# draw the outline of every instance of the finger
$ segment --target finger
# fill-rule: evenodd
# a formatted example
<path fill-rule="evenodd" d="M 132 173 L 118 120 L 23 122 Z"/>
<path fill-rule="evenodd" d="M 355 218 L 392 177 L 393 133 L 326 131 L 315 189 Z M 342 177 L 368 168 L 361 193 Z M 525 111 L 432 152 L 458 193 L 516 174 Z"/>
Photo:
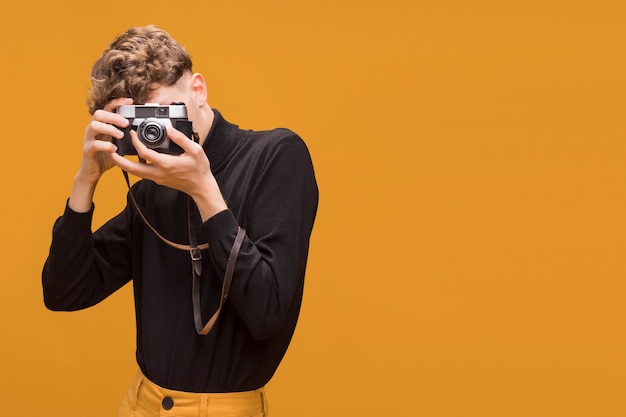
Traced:
<path fill-rule="evenodd" d="M 147 179 L 151 179 L 150 173 L 155 169 L 150 165 L 139 162 L 132 161 L 116 153 L 111 153 L 110 157 L 113 163 L 121 169 L 133 175 L 138 177 Z"/>
<path fill-rule="evenodd" d="M 99 110 L 94 113 L 90 127 L 93 130 L 99 133 L 107 134 L 114 137 L 120 137 L 117 132 L 121 132 L 120 129 L 124 129 L 128 127 L 129 123 L 129 120 L 120 115 L 102 110 Z M 107 128 L 103 126 L 110 126 Z"/>
<path fill-rule="evenodd" d="M 182 148 L 185 153 L 187 153 L 193 150 L 195 146 L 199 146 L 184 134 L 172 126 L 167 126 L 167 132 L 168 136 L 171 140 Z"/>
<path fill-rule="evenodd" d="M 92 120 L 114 125 L 122 128 L 126 128 L 129 124 L 129 120 L 122 116 L 115 113 L 115 109 L 121 105 L 125 105 L 132 104 L 133 100 L 128 98 L 119 98 L 111 101 L 105 105 L 103 109 L 96 110 L 92 116 Z M 119 136 L 116 134 L 114 135 L 109 135 L 114 137 Z"/>
<path fill-rule="evenodd" d="M 96 121 L 92 121 L 88 126 L 86 134 L 86 138 L 91 141 L 97 141 L 112 142 L 112 138 L 118 140 L 124 138 L 124 133 L 113 125 L 106 124 Z"/>
<path fill-rule="evenodd" d="M 91 146 L 91 150 L 95 153 L 103 152 L 106 153 L 115 153 L 117 150 L 117 146 L 116 146 L 112 143 L 109 141 L 99 140 L 97 140 L 93 142 Z"/>
<path fill-rule="evenodd" d="M 139 139 L 137 132 L 133 130 L 130 131 L 131 140 L 136 150 L 139 157 L 147 161 L 157 161 L 161 158 L 161 154 L 149 148 L 141 141 Z"/>

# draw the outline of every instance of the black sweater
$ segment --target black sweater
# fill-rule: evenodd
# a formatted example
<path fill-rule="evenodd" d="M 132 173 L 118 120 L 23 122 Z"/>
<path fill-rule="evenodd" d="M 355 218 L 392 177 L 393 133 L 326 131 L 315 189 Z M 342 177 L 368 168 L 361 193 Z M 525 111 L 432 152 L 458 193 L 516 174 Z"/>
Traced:
<path fill-rule="evenodd" d="M 318 204 L 318 192 L 310 156 L 304 142 L 291 131 L 284 129 L 260 132 L 242 130 L 227 121 L 215 110 L 215 119 L 203 147 L 209 158 L 213 172 L 229 208 L 219 213 L 200 225 L 198 241 L 209 243 L 209 248 L 202 253 L 202 314 L 205 321 L 214 313 L 218 305 L 224 271 L 238 225 L 247 231 L 237 262 L 229 298 L 217 323 L 209 335 L 201 336 L 196 333 L 193 319 L 190 253 L 167 246 L 144 224 L 130 201 L 122 212 L 92 234 L 91 225 L 93 210 L 88 213 L 75 213 L 67 205 L 64 214 L 55 222 L 49 256 L 44 265 L 42 276 L 45 304 L 51 310 L 79 310 L 97 303 L 133 279 L 137 328 L 137 362 L 144 374 L 156 384 L 170 389 L 194 392 L 233 392 L 256 389 L 268 383 L 285 353 L 295 328 L 301 304 L 309 241 Z M 167 239 L 184 244 L 188 243 L 187 195 L 144 179 L 134 185 L 132 191 L 148 221 Z"/>

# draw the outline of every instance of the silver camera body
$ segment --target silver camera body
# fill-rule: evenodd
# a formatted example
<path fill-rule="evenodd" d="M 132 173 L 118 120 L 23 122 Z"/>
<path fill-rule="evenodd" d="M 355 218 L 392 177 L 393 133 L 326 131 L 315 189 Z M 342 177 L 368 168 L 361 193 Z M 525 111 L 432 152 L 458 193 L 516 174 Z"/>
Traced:
<path fill-rule="evenodd" d="M 147 103 L 143 105 L 122 105 L 117 108 L 116 113 L 129 120 L 129 126 L 123 130 L 124 134 L 123 138 L 115 142 L 118 155 L 138 155 L 130 136 L 131 129 L 136 131 L 139 139 L 145 146 L 158 152 L 176 155 L 184 152 L 181 147 L 169 139 L 167 135 L 167 127 L 172 126 L 191 139 L 193 134 L 192 123 L 188 120 L 186 106 L 181 103 L 173 103 L 169 105 Z"/>

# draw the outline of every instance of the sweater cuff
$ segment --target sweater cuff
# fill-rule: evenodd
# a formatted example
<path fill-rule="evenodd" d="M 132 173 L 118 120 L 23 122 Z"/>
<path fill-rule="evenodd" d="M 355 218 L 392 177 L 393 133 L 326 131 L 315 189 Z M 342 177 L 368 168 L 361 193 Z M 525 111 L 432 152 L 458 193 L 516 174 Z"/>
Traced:
<path fill-rule="evenodd" d="M 225 209 L 210 218 L 201 225 L 201 229 L 210 246 L 216 247 L 220 246 L 224 246 L 224 239 L 231 244 L 237 232 L 238 224 L 236 219 L 230 209 Z"/>
<path fill-rule="evenodd" d="M 82 213 L 83 212 L 77 212 L 73 210 L 69 207 L 69 197 L 66 202 L 65 210 L 63 216 L 63 221 L 77 226 L 86 226 L 90 228 L 91 226 L 95 206 L 93 202 L 92 203 L 90 211 Z"/>

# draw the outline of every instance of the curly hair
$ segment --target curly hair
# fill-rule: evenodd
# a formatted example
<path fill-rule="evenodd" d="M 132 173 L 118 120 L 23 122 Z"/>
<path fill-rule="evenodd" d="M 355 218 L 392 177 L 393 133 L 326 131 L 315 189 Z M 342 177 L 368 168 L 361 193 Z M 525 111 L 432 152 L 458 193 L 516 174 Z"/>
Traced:
<path fill-rule="evenodd" d="M 99 59 L 95 63 L 92 69 L 91 78 L 92 87 L 89 91 L 87 102 L 91 114 L 104 107 L 106 103 L 116 98 L 129 97 L 139 104 L 146 103 L 154 89 L 161 85 L 170 86 L 177 82 L 184 73 L 192 70 L 192 61 L 187 51 L 172 38 L 168 33 L 156 26 L 152 26 L 134 27 L 117 37 Z"/>

